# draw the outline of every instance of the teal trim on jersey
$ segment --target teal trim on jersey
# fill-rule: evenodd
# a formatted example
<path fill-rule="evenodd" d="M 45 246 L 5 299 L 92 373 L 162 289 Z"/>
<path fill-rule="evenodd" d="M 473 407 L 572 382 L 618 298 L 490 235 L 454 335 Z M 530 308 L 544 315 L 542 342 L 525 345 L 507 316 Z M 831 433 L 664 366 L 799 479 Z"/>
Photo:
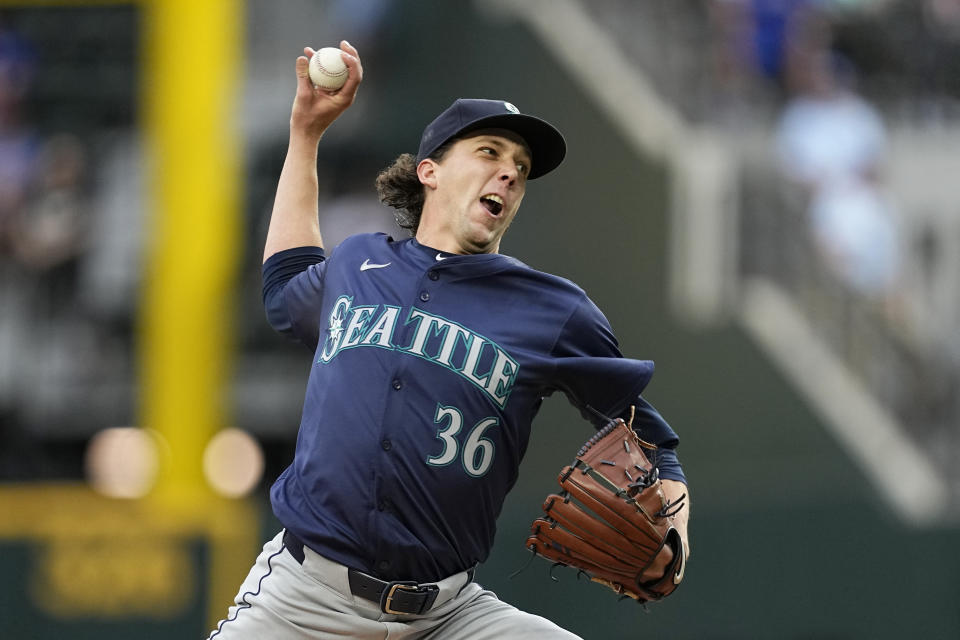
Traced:
<path fill-rule="evenodd" d="M 475 424 L 463 446 L 460 458 L 463 469 L 470 476 L 476 478 L 483 477 L 489 471 L 495 458 L 496 446 L 492 440 L 481 437 L 486 430 L 500 425 L 500 418 L 491 416 L 482 419 Z M 477 464 L 477 455 L 486 453 L 485 457 Z M 476 469 L 471 468 L 466 461 L 469 456 Z M 474 440 L 481 444 L 472 447 Z M 485 445 L 489 445 L 488 449 Z"/>
<path fill-rule="evenodd" d="M 519 363 L 495 342 L 457 322 L 424 311 L 414 306 L 409 312 L 406 324 L 417 323 L 417 330 L 409 345 L 403 351 L 451 370 L 481 389 L 501 408 L 505 407 L 516 380 L 519 370 Z M 420 324 L 424 318 L 428 318 L 441 326 L 432 329 L 432 335 L 437 336 L 444 335 L 444 342 L 436 356 L 430 356 L 414 349 L 422 350 L 429 338 L 426 332 L 431 330 L 430 326 L 421 333 Z M 480 374 L 467 368 L 472 358 L 475 368 L 480 359 L 481 351 L 486 344 L 492 346 L 497 354 L 489 370 Z M 445 362 L 440 358 L 451 359 L 459 340 L 468 349 L 462 365 L 458 367 L 449 362 Z M 500 370 L 510 374 L 499 376 L 495 385 L 489 380 L 500 364 Z M 451 326 L 459 329 L 451 339 L 446 336 Z M 512 367 L 508 371 L 504 364 L 508 364 Z M 423 314 L 414 318 L 415 313 Z M 419 340 L 420 335 L 424 335 L 423 339 Z M 478 337 L 482 342 L 475 342 Z"/>
<path fill-rule="evenodd" d="M 383 305 L 384 309 L 382 313 L 378 316 L 377 320 L 368 330 L 361 341 L 361 346 L 371 346 L 385 348 L 392 350 L 396 349 L 391 340 L 396 327 L 396 322 L 402 307 L 389 305 Z M 377 333 L 381 336 L 375 343 L 370 337 Z M 389 322 L 389 331 L 387 326 L 386 326 Z"/>
<path fill-rule="evenodd" d="M 481 419 L 472 428 L 465 441 L 461 443 L 456 437 L 462 430 L 464 422 L 462 411 L 455 407 L 438 404 L 434 423 L 441 423 L 444 419 L 448 420 L 447 424 L 438 430 L 435 437 L 443 443 L 443 449 L 439 455 L 427 457 L 426 464 L 436 467 L 446 467 L 459 458 L 461 467 L 468 476 L 475 478 L 483 477 L 492 467 L 496 452 L 496 446 L 492 440 L 482 437 L 485 431 L 491 427 L 500 426 L 500 419 L 496 416 L 489 416 Z"/>
<path fill-rule="evenodd" d="M 328 336 L 324 343 L 318 362 L 326 363 L 333 359 L 339 350 L 344 329 L 343 322 L 352 305 L 353 296 L 340 295 L 336 300 L 330 313 L 327 332 Z M 328 354 L 328 348 L 331 344 L 331 340 L 333 347 L 332 352 Z M 344 304 L 345 306 L 342 314 L 338 311 Z"/>
<path fill-rule="evenodd" d="M 438 429 L 435 437 L 443 443 L 443 449 L 438 456 L 429 456 L 426 461 L 429 466 L 442 467 L 447 466 L 456 460 L 460 445 L 454 437 L 462 430 L 463 420 L 462 412 L 455 407 L 442 405 L 438 403 L 436 416 L 433 420 L 435 424 L 443 424 L 443 420 L 447 418 L 447 424 Z M 448 455 L 450 459 L 444 460 Z"/>
<path fill-rule="evenodd" d="M 499 407 L 505 408 L 519 372 L 519 363 L 495 342 L 452 320 L 426 312 L 416 307 L 411 307 L 403 326 L 412 326 L 414 333 L 407 347 L 398 346 L 393 340 L 402 307 L 388 305 L 361 305 L 353 307 L 353 296 L 341 295 L 335 301 L 328 317 L 327 338 L 316 363 L 329 363 L 342 350 L 371 346 L 393 350 L 420 358 L 454 372 L 480 389 Z M 476 370 L 484 356 L 490 357 L 488 347 L 493 348 L 492 361 L 488 370 L 479 374 Z M 451 361 L 460 343 L 467 349 L 459 367 Z M 430 340 L 438 337 L 442 339 L 439 349 L 432 355 L 425 351 Z M 370 338 L 376 334 L 376 341 Z"/>
<path fill-rule="evenodd" d="M 338 347 L 337 352 L 353 347 L 360 346 L 364 336 L 369 327 L 367 326 L 370 322 L 372 314 L 378 309 L 379 305 L 363 305 L 350 308 L 350 319 L 344 331 L 343 339 Z"/>

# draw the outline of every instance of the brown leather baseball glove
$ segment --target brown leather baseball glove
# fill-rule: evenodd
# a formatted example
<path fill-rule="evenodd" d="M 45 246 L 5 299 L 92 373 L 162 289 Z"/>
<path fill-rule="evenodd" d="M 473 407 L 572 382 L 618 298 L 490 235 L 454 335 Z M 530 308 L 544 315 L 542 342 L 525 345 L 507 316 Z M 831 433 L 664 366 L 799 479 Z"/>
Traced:
<path fill-rule="evenodd" d="M 673 525 L 673 516 L 682 508 L 685 495 L 673 502 L 666 500 L 657 471 L 643 452 L 644 448 L 652 450 L 657 447 L 641 440 L 622 419 L 617 419 L 599 431 L 584 444 L 573 463 L 563 468 L 558 479 L 562 492 L 548 496 L 543 505 L 546 516 L 534 520 L 526 545 L 537 554 L 558 564 L 578 568 L 593 580 L 608 586 L 618 593 L 642 602 L 660 600 L 674 591 L 684 577 L 685 553 L 679 532 Z"/>

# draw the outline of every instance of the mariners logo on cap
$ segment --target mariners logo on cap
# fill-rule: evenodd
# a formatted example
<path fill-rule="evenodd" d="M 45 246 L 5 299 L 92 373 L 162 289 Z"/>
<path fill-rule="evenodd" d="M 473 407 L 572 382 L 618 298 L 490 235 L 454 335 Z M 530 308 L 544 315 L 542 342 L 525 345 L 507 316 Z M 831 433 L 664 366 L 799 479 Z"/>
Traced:
<path fill-rule="evenodd" d="M 520 112 L 518 108 L 511 103 L 509 102 L 504 102 L 504 107 L 509 111 L 515 114 L 519 114 Z"/>

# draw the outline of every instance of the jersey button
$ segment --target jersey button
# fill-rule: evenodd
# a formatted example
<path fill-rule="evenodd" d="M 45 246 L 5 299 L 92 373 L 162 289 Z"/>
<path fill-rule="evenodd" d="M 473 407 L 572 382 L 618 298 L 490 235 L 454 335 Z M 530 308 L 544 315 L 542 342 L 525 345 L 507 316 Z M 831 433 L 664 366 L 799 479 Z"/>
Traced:
<path fill-rule="evenodd" d="M 384 451 L 390 451 L 392 447 L 392 443 L 389 439 L 385 439 L 381 441 L 381 446 Z"/>
<path fill-rule="evenodd" d="M 425 302 L 430 300 L 430 296 L 429 292 L 425 291 L 422 291 L 420 295 L 420 300 Z"/>
<path fill-rule="evenodd" d="M 403 386 L 403 385 L 402 381 L 398 379 L 394 379 L 392 382 L 392 387 L 396 390 L 401 390 Z"/>
<path fill-rule="evenodd" d="M 431 271 L 427 274 L 429 279 L 433 281 L 437 281 L 439 279 L 439 275 L 437 271 Z"/>

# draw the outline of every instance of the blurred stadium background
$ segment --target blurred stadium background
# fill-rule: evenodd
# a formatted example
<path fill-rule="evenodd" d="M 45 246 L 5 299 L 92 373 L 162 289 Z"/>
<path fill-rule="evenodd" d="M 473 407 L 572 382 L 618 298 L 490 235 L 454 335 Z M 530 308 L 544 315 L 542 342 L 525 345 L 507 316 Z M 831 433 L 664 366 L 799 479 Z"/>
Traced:
<path fill-rule="evenodd" d="M 0 638 L 202 638 L 224 612 L 261 545 L 279 527 L 268 509 L 267 488 L 292 455 L 309 356 L 269 331 L 259 302 L 262 240 L 285 147 L 294 58 L 303 46 L 350 40 L 361 51 L 366 75 L 356 104 L 325 136 L 320 159 L 322 227 L 329 246 L 355 231 L 392 230 L 391 214 L 376 202 L 372 177 L 399 153 L 414 150 L 424 123 L 458 96 L 502 97 L 553 120 L 568 136 L 569 156 L 562 169 L 532 186 L 503 251 L 580 283 L 607 313 L 627 354 L 658 361 L 649 396 L 683 437 L 681 452 L 693 489 L 692 560 L 683 589 L 647 612 L 561 570 L 555 584 L 541 560 L 509 579 L 528 560 L 522 542 L 557 469 L 586 437 L 585 425 L 561 397 L 545 403 L 518 485 L 505 506 L 494 553 L 478 580 L 521 607 L 550 617 L 586 638 L 960 638 L 959 474 L 954 460 L 960 452 L 960 184 L 954 174 L 960 130 L 960 0 L 216 0 L 4 1 L 0 3 L 0 576 Z"/>

